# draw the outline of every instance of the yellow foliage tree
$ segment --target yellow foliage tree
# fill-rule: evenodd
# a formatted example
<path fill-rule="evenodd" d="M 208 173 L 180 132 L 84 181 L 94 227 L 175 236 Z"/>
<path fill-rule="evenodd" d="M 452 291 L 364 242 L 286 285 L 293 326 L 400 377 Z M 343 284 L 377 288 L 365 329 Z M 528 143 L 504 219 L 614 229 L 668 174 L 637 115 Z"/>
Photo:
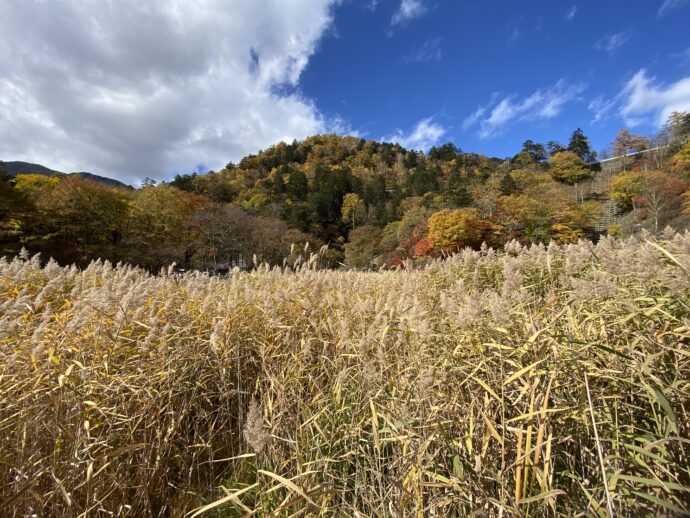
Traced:
<path fill-rule="evenodd" d="M 549 161 L 551 168 L 550 172 L 553 178 L 559 181 L 574 185 L 575 189 L 575 198 L 578 199 L 578 183 L 587 178 L 591 177 L 591 172 L 578 155 L 570 151 L 564 151 L 551 157 Z"/>
<path fill-rule="evenodd" d="M 626 172 L 615 176 L 608 182 L 607 190 L 609 198 L 614 201 L 621 209 L 626 210 L 633 208 L 636 197 L 640 195 L 644 189 L 644 184 L 642 176 L 636 172 Z"/>
<path fill-rule="evenodd" d="M 349 225 L 351 224 L 353 230 L 357 225 L 363 222 L 366 216 L 366 207 L 364 201 L 355 193 L 348 193 L 344 196 L 341 211 L 342 221 Z"/>
<path fill-rule="evenodd" d="M 481 221 L 477 209 L 471 208 L 462 208 L 453 210 L 445 209 L 431 215 L 428 220 L 429 236 L 436 250 L 450 253 L 455 252 L 465 246 L 476 246 L 482 238 Z"/>
<path fill-rule="evenodd" d="M 673 156 L 672 162 L 672 166 L 674 170 L 681 171 L 690 171 L 690 140 L 688 140 L 678 153 Z"/>
<path fill-rule="evenodd" d="M 44 194 L 56 186 L 60 180 L 60 178 L 56 176 L 49 176 L 37 174 L 22 174 L 16 176 L 13 181 L 15 189 L 35 202 Z"/>

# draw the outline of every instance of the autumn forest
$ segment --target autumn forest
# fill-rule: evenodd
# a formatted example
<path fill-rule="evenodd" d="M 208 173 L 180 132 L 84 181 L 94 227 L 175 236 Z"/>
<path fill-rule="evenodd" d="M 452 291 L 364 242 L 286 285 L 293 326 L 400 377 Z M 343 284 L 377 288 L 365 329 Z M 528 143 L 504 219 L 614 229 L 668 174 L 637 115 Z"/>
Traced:
<path fill-rule="evenodd" d="M 172 181 L 160 183 L 147 178 L 139 189 L 112 185 L 84 176 L 37 173 L 7 174 L 0 163 L 2 202 L 0 209 L 0 253 L 14 255 L 22 249 L 56 259 L 59 263 L 87 265 L 95 257 L 138 265 L 153 270 L 175 263 L 179 268 L 223 272 L 234 267 L 246 268 L 257 262 L 276 264 L 328 245 L 320 260 L 325 267 L 386 268 L 483 245 L 498 248 L 513 239 L 523 243 L 573 243 L 584 238 L 596 241 L 600 235 L 629 235 L 645 230 L 656 234 L 669 224 L 677 230 L 687 229 L 690 206 L 690 114 L 674 113 L 660 133 L 651 137 L 636 136 L 623 128 L 614 138 L 608 149 L 599 158 L 581 129 L 575 130 L 567 143 L 526 141 L 513 158 L 501 159 L 465 152 L 450 142 L 422 153 L 393 144 L 347 136 L 319 135 L 290 143 L 283 142 L 221 169 L 203 174 L 176 175 Z"/>

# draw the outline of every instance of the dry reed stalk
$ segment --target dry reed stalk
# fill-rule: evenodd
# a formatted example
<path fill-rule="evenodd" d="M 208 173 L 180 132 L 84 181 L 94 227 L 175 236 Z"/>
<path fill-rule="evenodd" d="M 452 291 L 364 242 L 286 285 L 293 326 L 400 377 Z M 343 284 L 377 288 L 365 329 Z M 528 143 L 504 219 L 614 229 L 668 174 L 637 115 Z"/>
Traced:
<path fill-rule="evenodd" d="M 223 279 L 196 273 L 150 275 L 135 268 L 95 262 L 84 270 L 41 264 L 38 259 L 0 260 L 0 441 L 0 515 L 91 516 L 273 515 L 418 516 L 568 516 L 616 512 L 619 516 L 680 515 L 688 512 L 690 441 L 686 440 L 690 418 L 690 306 L 690 234 L 666 234 L 660 242 L 602 240 L 595 245 L 511 246 L 509 253 L 468 250 L 421 268 L 384 272 L 319 271 L 311 259 L 289 268 L 260 268 Z"/>

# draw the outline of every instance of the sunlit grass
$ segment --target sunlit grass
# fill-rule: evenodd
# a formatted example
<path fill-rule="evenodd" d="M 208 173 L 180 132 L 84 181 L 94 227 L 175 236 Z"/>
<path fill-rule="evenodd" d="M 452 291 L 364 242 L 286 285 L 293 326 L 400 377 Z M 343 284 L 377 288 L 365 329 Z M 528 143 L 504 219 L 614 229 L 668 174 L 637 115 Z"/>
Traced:
<path fill-rule="evenodd" d="M 317 271 L 308 264 L 285 270 L 264 268 L 223 279 L 197 273 L 149 275 L 139 269 L 96 262 L 83 271 L 27 260 L 0 261 L 0 512 L 3 516 L 154 515 L 216 514 L 229 515 L 445 516 L 642 515 L 678 515 L 687 512 L 690 488 L 688 427 L 690 403 L 690 235 L 668 235 L 657 242 L 604 240 L 598 244 L 523 248 L 513 243 L 503 253 L 468 251 L 420 270 L 373 272 Z"/>

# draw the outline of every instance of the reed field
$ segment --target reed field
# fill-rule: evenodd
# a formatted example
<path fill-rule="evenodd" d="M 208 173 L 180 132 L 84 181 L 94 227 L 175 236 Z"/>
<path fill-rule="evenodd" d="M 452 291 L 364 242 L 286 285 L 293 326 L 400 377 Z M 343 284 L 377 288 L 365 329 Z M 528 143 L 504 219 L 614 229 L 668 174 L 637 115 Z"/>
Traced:
<path fill-rule="evenodd" d="M 319 271 L 316 256 L 299 264 L 212 277 L 199 272 L 150 274 L 140 269 L 97 262 L 82 270 L 24 257 L 0 262 L 0 516 L 317 516 L 378 517 L 416 516 L 682 516 L 690 510 L 690 235 L 668 232 L 659 237 L 523 248 L 513 241 L 501 252 L 468 250 L 422 267 L 377 272 Z"/>

